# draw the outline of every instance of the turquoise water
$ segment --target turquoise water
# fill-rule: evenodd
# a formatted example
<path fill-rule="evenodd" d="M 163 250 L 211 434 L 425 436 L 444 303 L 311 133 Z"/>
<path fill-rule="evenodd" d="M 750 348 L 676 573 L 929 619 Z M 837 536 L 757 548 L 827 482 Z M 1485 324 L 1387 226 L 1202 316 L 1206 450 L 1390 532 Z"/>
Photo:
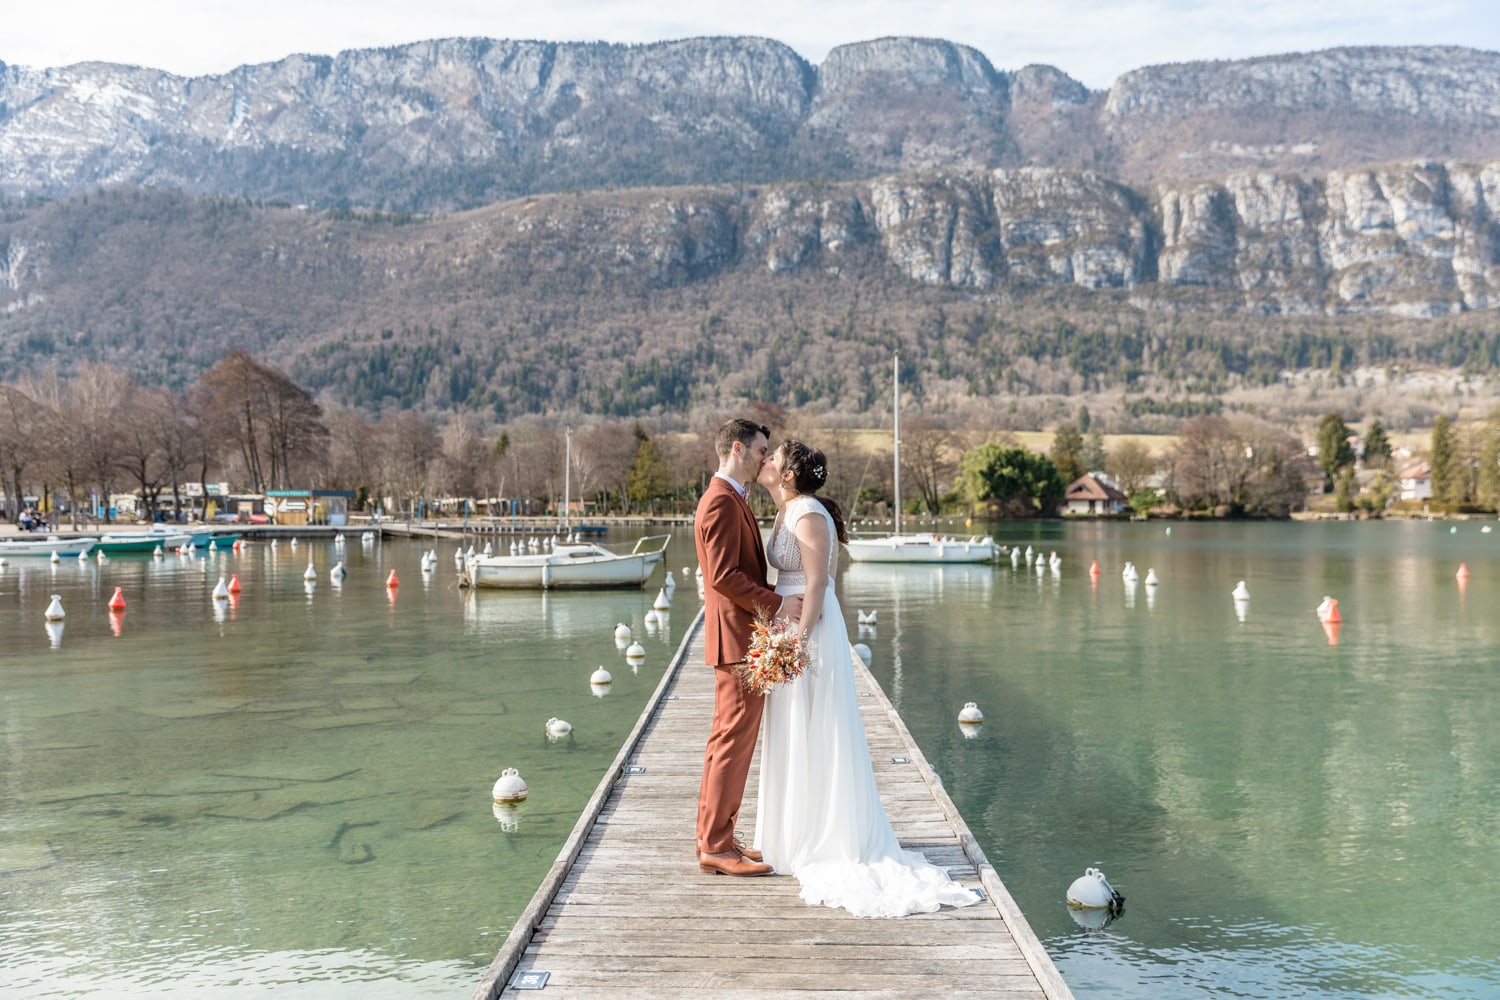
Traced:
<path fill-rule="evenodd" d="M 0 995 L 201 995 L 204 991 L 347 996 L 355 982 L 363 996 L 467 995 L 532 894 L 635 721 L 698 606 L 691 586 L 665 630 L 641 628 L 656 591 L 555 596 L 464 592 L 456 586 L 451 542 L 439 545 L 438 571 L 424 577 L 414 541 L 344 547 L 305 541 L 194 560 L 113 557 L 106 565 L 15 561 L 0 574 L 0 764 Z M 493 816 L 489 789 L 505 767 L 518 767 L 532 790 L 510 831 Z M 612 635 L 617 621 L 634 625 L 649 656 L 634 673 Z M 42 613 L 53 593 L 61 595 L 68 617 L 54 649 Z M 243 590 L 232 606 L 209 597 L 220 576 L 237 575 Z M 128 602 L 117 636 L 105 605 L 117 585 Z M 544 726 L 554 715 L 574 724 L 570 739 L 550 743 Z M 601 664 L 615 677 L 607 697 L 595 697 L 588 680 Z M 340 587 L 330 584 L 327 570 L 341 558 L 350 570 Z M 302 578 L 310 558 L 318 578 L 309 586 Z M 384 585 L 392 568 L 399 573 L 395 592 Z"/>
<path fill-rule="evenodd" d="M 999 537 L 1061 556 L 1060 575 L 1023 567 L 843 567 L 843 607 L 878 611 L 879 625 L 856 636 L 872 648 L 874 671 L 1079 997 L 1500 997 L 1500 937 L 1485 906 L 1500 841 L 1499 626 L 1500 536 L 1470 524 L 1173 524 L 1006 525 Z M 344 548 L 304 541 L 191 561 L 118 556 L 106 564 L 13 562 L 0 576 L 0 995 L 18 996 L 257 994 L 409 996 L 466 996 L 549 867 L 699 607 L 692 587 L 679 588 L 665 630 L 643 631 L 660 576 L 645 591 L 571 595 L 468 594 L 455 587 L 451 542 L 438 544 L 438 572 L 424 578 L 415 541 Z M 1096 864 L 1128 898 L 1123 916 L 1100 930 L 1081 927 L 1062 901 L 1069 882 Z M 488 789 L 505 766 L 519 768 L 533 791 L 509 830 L 493 816 Z M 633 673 L 612 635 L 617 621 L 632 624 L 649 657 Z M 1312 611 L 1325 594 L 1337 597 L 1345 620 L 1332 646 Z M 1126 559 L 1161 576 L 1161 587 L 1127 593 L 1118 571 Z M 41 616 L 50 594 L 60 594 L 69 615 L 55 647 Z M 244 589 L 232 608 L 208 597 L 219 576 L 237 573 Z M 954 721 L 964 702 L 978 702 L 987 721 L 972 739 Z M 596 698 L 587 679 L 601 663 L 615 675 L 609 695 Z M 549 743 L 543 726 L 554 715 L 574 724 L 571 738 Z M 678 532 L 667 565 L 692 564 L 690 536 Z M 1240 622 L 1229 591 L 1242 578 L 1253 595 Z M 129 603 L 122 620 L 104 608 L 117 585 Z M 351 576 L 335 588 L 326 570 L 342 557 Z M 1472 574 L 1462 590 L 1453 576 L 1461 560 Z"/>
<path fill-rule="evenodd" d="M 1379 524 L 1174 525 L 1048 525 L 1020 542 L 1062 558 L 1061 575 L 1020 570 L 850 568 L 844 579 L 847 607 L 880 607 L 874 668 L 1074 991 L 1081 997 L 1500 997 L 1500 933 L 1486 914 L 1490 868 L 1500 855 L 1500 677 L 1497 673 L 1500 536 L 1473 525 Z M 1128 897 L 1123 917 L 1099 932 L 1079 927 L 1062 901 L 1069 882 L 1094 864 Z M 1126 560 L 1156 570 L 1162 585 L 1129 593 L 1118 572 Z M 1338 599 L 1344 621 L 1332 646 L 1313 611 L 1326 594 Z M 966 739 L 952 719 L 967 700 L 977 702 L 987 718 L 977 738 Z M 1252 594 L 1242 623 L 1230 594 L 1242 578 Z M 1464 588 L 1454 578 L 1461 561 L 1472 575 Z M 1094 559 L 1102 568 L 1096 585 L 1087 573 Z"/>

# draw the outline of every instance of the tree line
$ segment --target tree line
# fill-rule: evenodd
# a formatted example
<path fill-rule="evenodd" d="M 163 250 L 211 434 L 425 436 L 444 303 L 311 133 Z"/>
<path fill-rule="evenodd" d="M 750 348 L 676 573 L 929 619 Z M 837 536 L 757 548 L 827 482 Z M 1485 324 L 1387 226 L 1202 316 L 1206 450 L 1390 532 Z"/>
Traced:
<path fill-rule="evenodd" d="M 24 496 L 46 496 L 51 506 L 80 514 L 89 498 L 134 491 L 151 512 L 168 496 L 179 511 L 186 484 L 226 481 L 238 492 L 301 488 L 353 490 L 357 508 L 401 513 L 463 510 L 535 514 L 554 512 L 565 489 L 599 513 L 687 514 L 717 465 L 711 444 L 722 413 L 686 431 L 655 431 L 641 420 L 597 418 L 570 428 L 532 416 L 498 426 L 463 412 L 439 423 L 412 410 L 389 411 L 377 418 L 337 405 L 324 406 L 288 375 L 242 351 L 231 351 L 180 392 L 152 386 L 104 364 L 84 364 L 66 378 L 55 370 L 0 385 L 0 480 L 14 520 Z M 904 514 L 998 518 L 1057 515 L 1067 486 L 1089 471 L 1105 473 L 1141 512 L 1163 504 L 1225 516 L 1284 517 L 1301 507 L 1320 480 L 1342 510 L 1382 511 L 1398 490 L 1389 437 L 1378 418 L 1365 431 L 1362 454 L 1355 456 L 1353 432 L 1338 413 L 1324 414 L 1313 449 L 1288 431 L 1252 416 L 1203 413 L 1182 421 L 1172 444 L 1155 452 L 1136 439 L 1123 440 L 1108 449 L 1098 423 L 1084 406 L 1056 428 L 1048 454 L 1029 451 L 1012 435 L 965 428 L 919 411 L 903 422 Z M 759 401 L 742 409 L 781 436 L 799 436 L 828 453 L 830 492 L 858 517 L 887 517 L 895 491 L 889 450 L 861 442 L 861 433 L 830 418 Z M 1500 410 L 1483 421 L 1461 427 L 1444 415 L 1434 425 L 1430 457 L 1434 502 L 1447 510 L 1500 508 Z"/>

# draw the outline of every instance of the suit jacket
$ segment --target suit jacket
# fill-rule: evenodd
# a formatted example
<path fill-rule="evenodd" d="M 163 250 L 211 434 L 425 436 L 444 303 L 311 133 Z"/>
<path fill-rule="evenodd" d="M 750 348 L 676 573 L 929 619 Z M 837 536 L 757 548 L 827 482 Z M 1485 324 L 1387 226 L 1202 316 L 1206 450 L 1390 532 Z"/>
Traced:
<path fill-rule="evenodd" d="M 729 482 L 716 475 L 709 483 L 695 514 L 695 546 L 704 578 L 706 663 L 713 666 L 743 662 L 756 611 L 775 614 L 782 600 L 767 584 L 768 565 L 759 528 L 746 502 Z"/>

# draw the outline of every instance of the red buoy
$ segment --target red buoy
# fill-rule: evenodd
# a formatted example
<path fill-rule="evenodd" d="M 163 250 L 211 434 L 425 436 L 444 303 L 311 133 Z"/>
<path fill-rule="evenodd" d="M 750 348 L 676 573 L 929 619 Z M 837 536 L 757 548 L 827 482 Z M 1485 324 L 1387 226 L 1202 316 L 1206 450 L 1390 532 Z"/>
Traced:
<path fill-rule="evenodd" d="M 1466 563 L 1461 563 L 1456 575 L 1456 579 L 1460 581 L 1467 581 L 1469 574 Z"/>
<path fill-rule="evenodd" d="M 1097 577 L 1100 572 L 1099 566 L 1097 560 L 1093 560 L 1088 574 L 1092 577 Z"/>
<path fill-rule="evenodd" d="M 1336 599 L 1329 598 L 1329 608 L 1322 620 L 1327 623 L 1341 623 L 1342 619 L 1341 614 L 1338 609 L 1338 603 Z"/>
<path fill-rule="evenodd" d="M 228 590 L 231 594 L 235 594 L 241 592 L 241 586 L 238 580 L 237 574 L 233 574 L 228 585 Z"/>
<path fill-rule="evenodd" d="M 396 571 L 393 568 L 388 578 L 387 583 L 387 588 L 395 588 L 399 586 L 399 582 Z"/>
<path fill-rule="evenodd" d="M 126 607 L 126 602 L 123 596 L 122 588 L 116 587 L 114 594 L 108 603 L 108 608 L 113 611 L 123 611 Z"/>

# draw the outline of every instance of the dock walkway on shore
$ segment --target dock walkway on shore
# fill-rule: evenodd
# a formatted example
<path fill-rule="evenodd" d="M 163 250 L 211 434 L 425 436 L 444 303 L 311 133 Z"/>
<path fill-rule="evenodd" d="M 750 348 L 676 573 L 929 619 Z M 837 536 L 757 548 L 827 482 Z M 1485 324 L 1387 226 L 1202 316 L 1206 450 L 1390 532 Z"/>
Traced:
<path fill-rule="evenodd" d="M 535 897 L 518 921 L 474 994 L 476 998 L 545 996 L 587 998 L 656 998 L 703 994 L 724 998 L 900 996 L 1071 1000 L 1071 993 L 923 757 L 901 719 L 865 667 L 856 662 L 856 685 L 883 801 L 903 846 L 920 851 L 986 897 L 979 905 L 893 919 L 859 919 L 839 910 L 804 904 L 791 877 L 733 878 L 700 873 L 693 848 L 697 793 L 713 701 L 712 671 L 704 667 L 701 612 Z M 754 771 L 740 829 L 748 837 L 753 829 Z"/>

